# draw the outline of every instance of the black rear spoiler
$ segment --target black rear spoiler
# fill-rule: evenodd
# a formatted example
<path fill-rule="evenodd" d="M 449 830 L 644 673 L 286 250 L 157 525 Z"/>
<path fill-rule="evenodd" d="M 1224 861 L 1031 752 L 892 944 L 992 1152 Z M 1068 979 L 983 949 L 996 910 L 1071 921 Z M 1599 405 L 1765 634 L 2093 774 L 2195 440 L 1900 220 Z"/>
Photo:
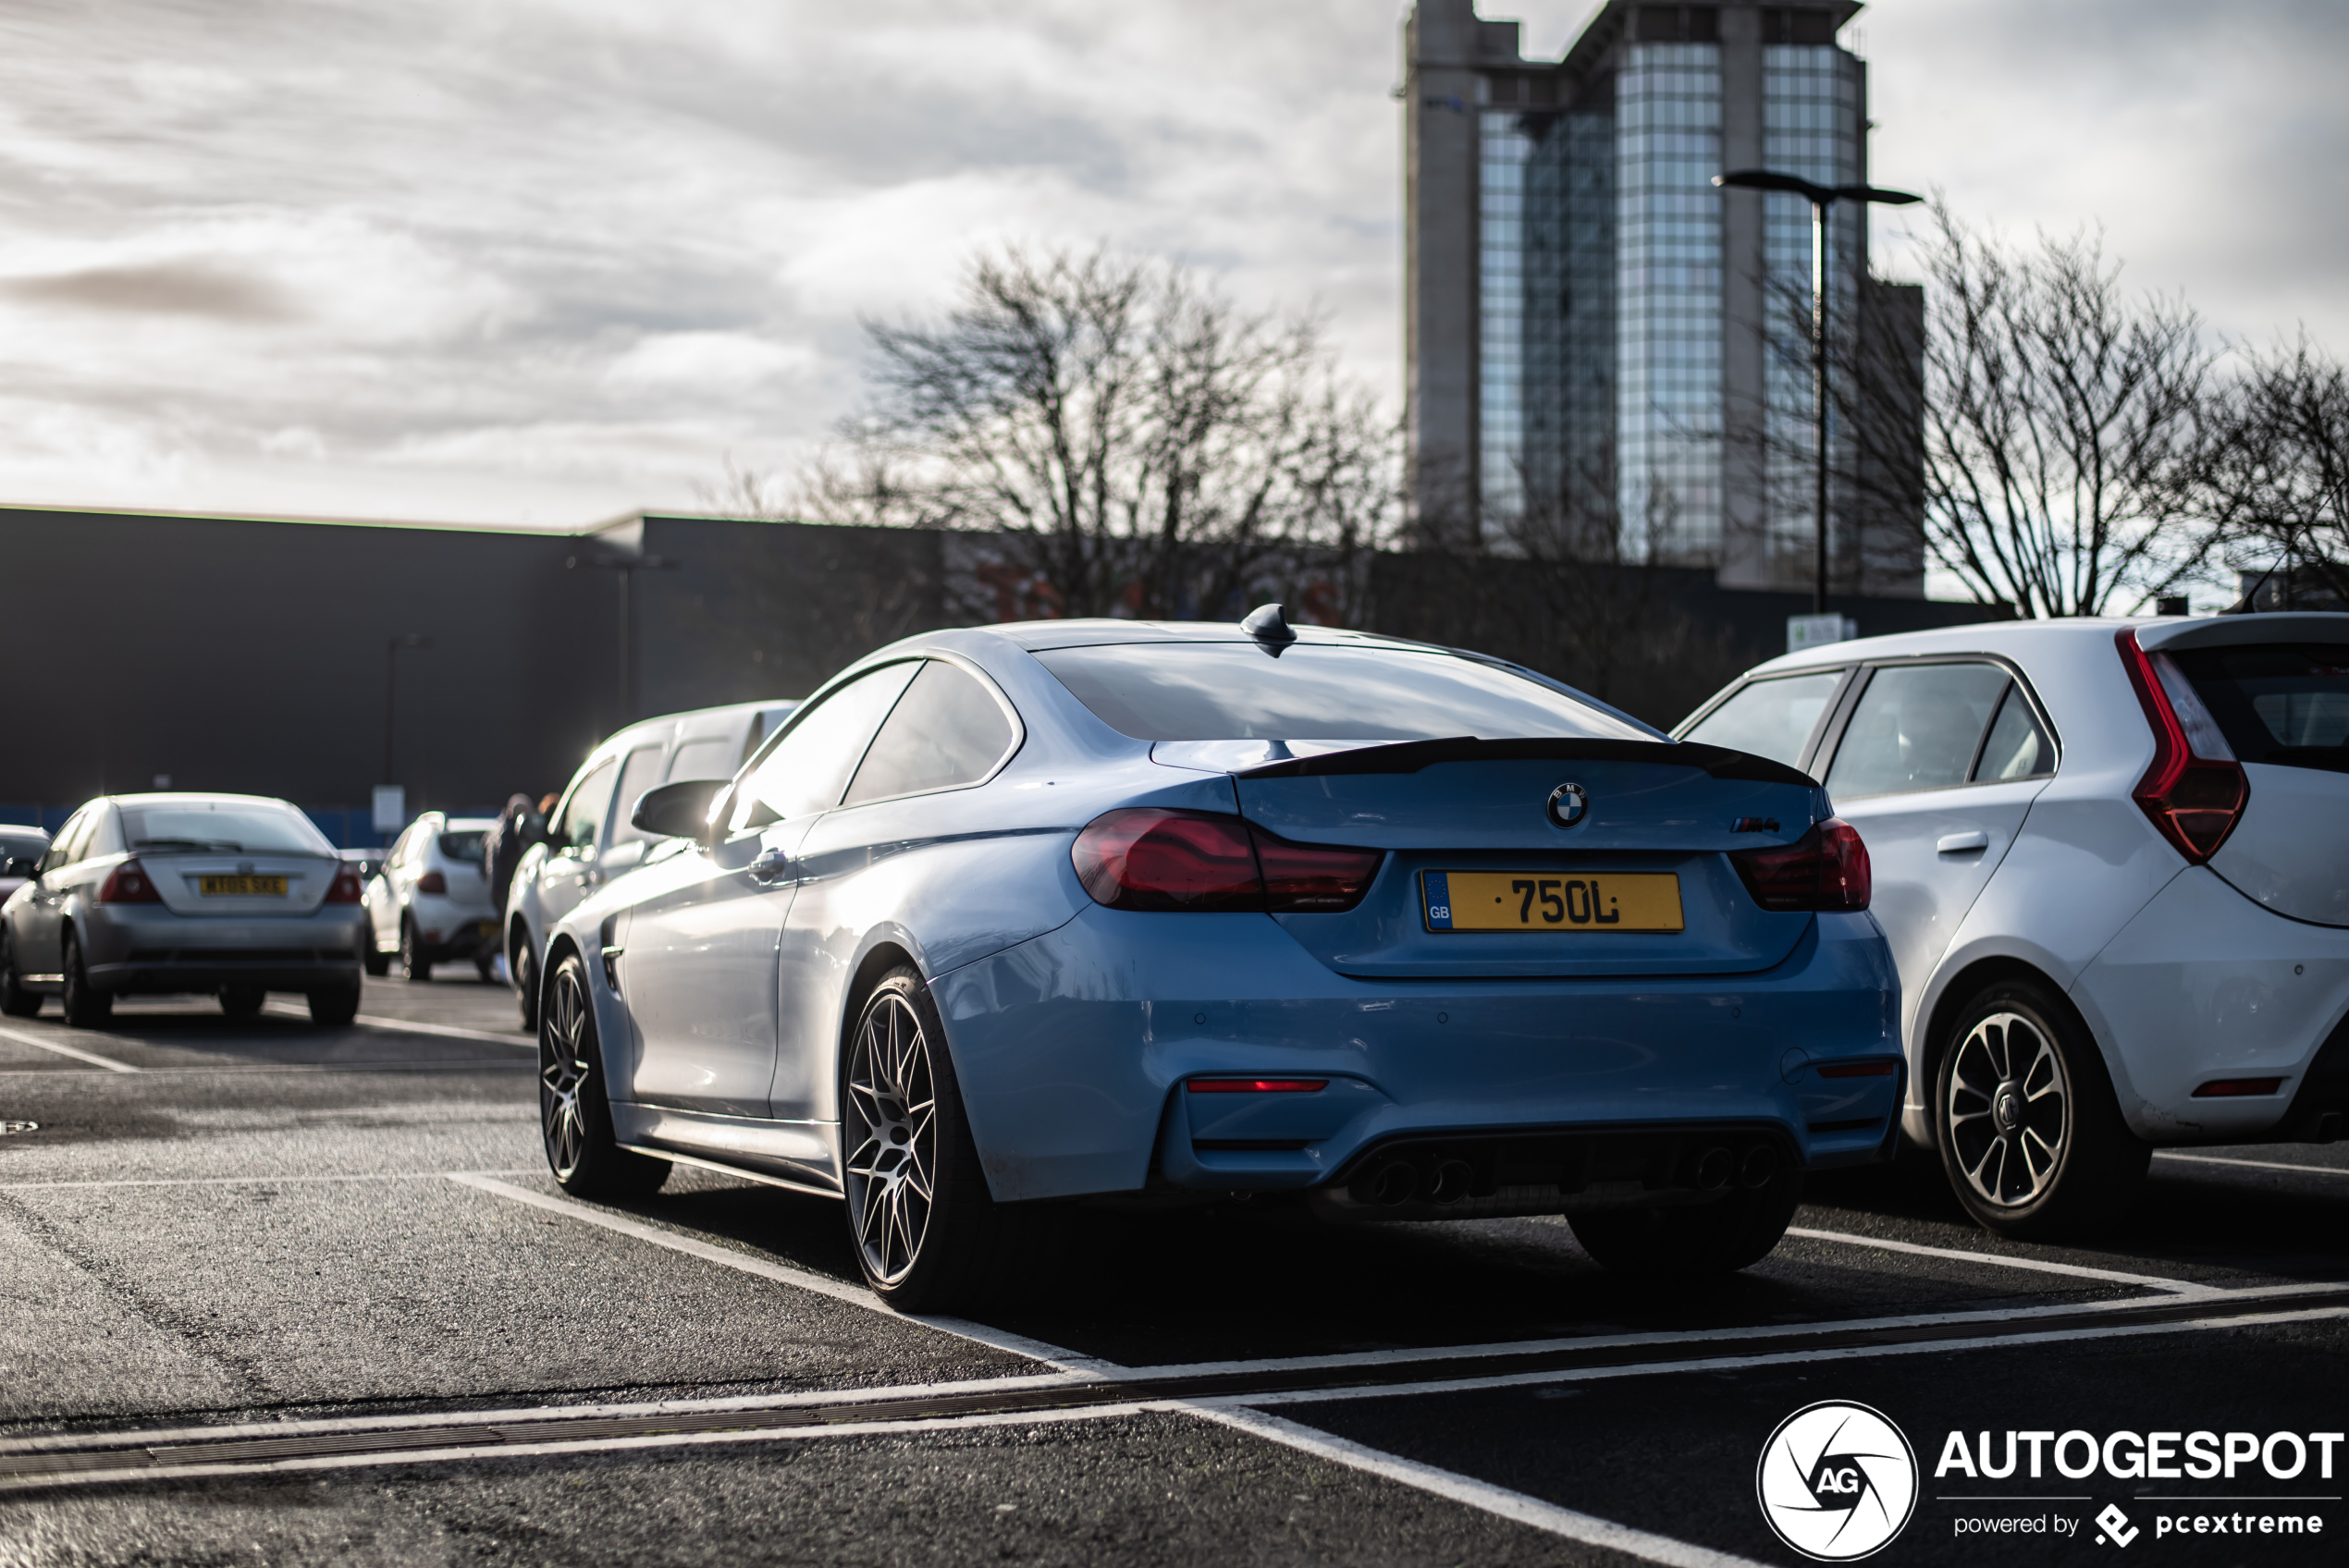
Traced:
<path fill-rule="evenodd" d="M 1488 741 L 1470 736 L 1391 743 L 1268 763 L 1236 772 L 1235 778 L 1254 779 L 1354 775 L 1415 773 L 1433 765 L 1457 762 L 1546 760 L 1652 763 L 1698 769 L 1716 778 L 1817 788 L 1817 781 L 1792 767 L 1753 754 L 1704 743 L 1574 738 L 1539 738 Z"/>

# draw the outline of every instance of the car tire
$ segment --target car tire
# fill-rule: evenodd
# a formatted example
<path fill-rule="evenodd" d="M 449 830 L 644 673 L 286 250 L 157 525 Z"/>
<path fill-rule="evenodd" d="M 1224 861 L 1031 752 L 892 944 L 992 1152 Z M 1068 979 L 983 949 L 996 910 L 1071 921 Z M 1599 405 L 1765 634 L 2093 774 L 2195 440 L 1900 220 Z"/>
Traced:
<path fill-rule="evenodd" d="M 391 956 L 380 949 L 371 925 L 363 938 L 363 968 L 367 975 L 379 978 L 387 976 L 389 972 Z"/>
<path fill-rule="evenodd" d="M 4 927 L 0 927 L 0 1015 L 15 1017 L 31 1017 L 37 1015 L 43 1004 L 43 996 L 22 984 L 13 959 L 12 943 Z"/>
<path fill-rule="evenodd" d="M 310 991 L 306 998 L 312 1022 L 316 1025 L 329 1027 L 348 1026 L 355 1019 L 361 1001 L 361 987 L 354 986 Z"/>
<path fill-rule="evenodd" d="M 222 987 L 218 998 L 224 1014 L 232 1019 L 244 1020 L 258 1016 L 265 1001 L 267 992 L 264 986 L 246 985 L 233 985 Z"/>
<path fill-rule="evenodd" d="M 484 984 L 493 983 L 495 976 L 495 962 L 489 958 L 477 957 L 474 961 L 474 965 L 478 978 Z"/>
<path fill-rule="evenodd" d="M 537 966 L 526 938 L 515 943 L 514 954 L 510 962 L 514 980 L 517 1008 L 521 1029 L 535 1033 L 538 1027 L 539 990 Z"/>
<path fill-rule="evenodd" d="M 551 974 L 539 1035 L 540 1095 L 542 1138 L 551 1171 L 559 1184 L 572 1195 L 604 1199 L 643 1196 L 657 1191 L 670 1176 L 670 1162 L 619 1147 L 612 1127 L 593 1009 L 589 1001 L 586 970 L 575 953 L 565 957 Z"/>
<path fill-rule="evenodd" d="M 2151 1147 L 2131 1133 L 2119 1110 L 2101 1055 L 2073 1011 L 2044 985 L 2018 978 L 1988 986 L 1958 1011 L 1943 1038 L 1935 1073 L 1934 1126 L 1945 1174 L 1961 1203 L 1980 1225 L 2003 1236 L 2041 1239 L 2090 1234 L 2121 1219 L 2134 1202 L 2149 1167 Z"/>
<path fill-rule="evenodd" d="M 78 935 L 69 929 L 65 934 L 63 943 L 63 1011 L 67 1023 L 73 1028 L 91 1029 L 104 1025 L 111 1015 L 114 997 L 94 987 L 89 980 Z"/>
<path fill-rule="evenodd" d="M 412 918 L 402 915 L 399 955 L 401 975 L 404 980 L 420 983 L 431 980 L 433 963 L 425 952 Z"/>
<path fill-rule="evenodd" d="M 1048 1278 L 1063 1214 L 1056 1206 L 998 1203 L 991 1197 L 965 1111 L 940 1015 L 921 974 L 908 965 L 891 971 L 866 995 L 842 1056 L 842 1146 L 849 1237 L 868 1288 L 899 1311 L 955 1312 L 1000 1303 Z"/>
<path fill-rule="evenodd" d="M 1724 1197 L 1701 1205 L 1602 1210 L 1571 1215 L 1568 1222 L 1578 1243 L 1592 1258 L 1611 1273 L 1650 1279 L 1691 1279 L 1734 1272 L 1755 1264 L 1776 1248 L 1789 1224 L 1802 1197 L 1802 1173 L 1796 1170 L 1781 1170 L 1763 1188 L 1738 1188 Z"/>

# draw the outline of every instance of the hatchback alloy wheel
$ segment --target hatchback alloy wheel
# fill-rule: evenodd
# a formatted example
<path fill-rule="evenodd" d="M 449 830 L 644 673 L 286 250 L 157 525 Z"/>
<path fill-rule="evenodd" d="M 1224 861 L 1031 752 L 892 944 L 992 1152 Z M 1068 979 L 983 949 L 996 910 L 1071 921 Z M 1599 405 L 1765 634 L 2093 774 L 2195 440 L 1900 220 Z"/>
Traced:
<path fill-rule="evenodd" d="M 904 1280 L 917 1261 L 929 1231 L 935 1196 L 938 1151 L 937 1102 L 929 1038 L 904 996 L 886 989 L 876 996 L 861 1021 L 849 1062 L 845 1111 L 846 1183 L 853 1228 L 868 1278 L 891 1285 Z"/>
<path fill-rule="evenodd" d="M 586 1145 L 581 1098 L 587 1072 L 585 1004 L 572 971 L 559 974 L 547 1005 L 547 1017 L 540 1032 L 540 1065 L 542 1131 L 549 1164 L 558 1181 L 568 1182 L 577 1175 Z"/>
<path fill-rule="evenodd" d="M 2040 1199 L 2054 1180 L 2070 1133 L 2072 1092 L 2060 1051 L 2030 1021 L 2014 1012 L 1998 1012 L 1979 1020 L 1959 1047 L 1947 1101 L 1945 1129 L 1961 1171 L 1979 1201 L 2002 1207 L 2018 1207 Z"/>

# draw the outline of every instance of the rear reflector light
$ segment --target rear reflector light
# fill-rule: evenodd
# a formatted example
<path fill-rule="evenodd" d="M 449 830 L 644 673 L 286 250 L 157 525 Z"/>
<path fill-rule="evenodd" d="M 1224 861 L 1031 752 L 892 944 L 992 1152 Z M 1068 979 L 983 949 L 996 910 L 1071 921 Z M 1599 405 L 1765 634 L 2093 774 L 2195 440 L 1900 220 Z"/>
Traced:
<path fill-rule="evenodd" d="M 1316 1078 L 1218 1078 L 1190 1080 L 1187 1084 L 1188 1092 L 1195 1094 L 1237 1093 L 1303 1093 L 1317 1092 L 1326 1087 L 1327 1080 Z"/>
<path fill-rule="evenodd" d="M 1383 860 L 1383 851 L 1292 843 L 1265 834 L 1236 815 L 1137 807 L 1105 814 L 1080 832 L 1071 851 L 1076 871 L 1090 897 L 1105 906 L 1130 911 L 1338 912 L 1359 903 Z"/>
<path fill-rule="evenodd" d="M 415 888 L 417 892 L 430 894 L 447 894 L 447 882 L 444 874 L 438 871 L 425 872 L 418 880 Z"/>
<path fill-rule="evenodd" d="M 150 904 L 162 902 L 161 894 L 137 860 L 129 860 L 117 866 L 107 876 L 100 889 L 98 901 L 103 904 Z"/>
<path fill-rule="evenodd" d="M 1752 896 L 1764 909 L 1775 911 L 1864 911 L 1870 904 L 1873 876 L 1868 852 L 1856 829 L 1840 818 L 1828 818 L 1817 823 L 1792 845 L 1733 851 L 1728 856 Z"/>
<path fill-rule="evenodd" d="M 2139 646 L 2134 628 L 2117 633 L 2119 652 L 2157 742 L 2153 761 L 2132 794 L 2159 832 L 2192 864 L 2202 864 L 2217 851 L 2240 819 L 2248 800 L 2248 780 L 2217 726 L 2173 661 L 2159 653 L 2149 655 Z"/>
<path fill-rule="evenodd" d="M 2195 1089 L 2193 1097 L 2221 1097 L 2261 1096 L 2276 1094 L 2284 1081 L 2279 1077 L 2211 1081 Z"/>
<path fill-rule="evenodd" d="M 338 871 L 329 887 L 325 901 L 333 904 L 356 904 L 363 901 L 363 884 L 355 869 L 346 866 Z"/>

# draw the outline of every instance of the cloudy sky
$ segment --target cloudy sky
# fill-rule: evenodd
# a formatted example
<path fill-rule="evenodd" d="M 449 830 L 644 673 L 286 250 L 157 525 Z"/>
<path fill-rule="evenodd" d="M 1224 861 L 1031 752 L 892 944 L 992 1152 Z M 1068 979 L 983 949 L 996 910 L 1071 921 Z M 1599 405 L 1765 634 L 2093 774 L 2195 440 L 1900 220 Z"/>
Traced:
<path fill-rule="evenodd" d="M 1352 371 L 1384 390 L 1399 383 L 1398 4 L 1385 0 L 12 0 L 0 14 L 0 501 L 581 527 L 644 505 L 688 505 L 725 467 L 786 468 L 857 398 L 861 317 L 937 309 L 973 248 L 1005 239 L 1112 242 L 1209 267 L 1251 303 L 1322 306 Z M 2349 98 L 2333 79 L 2349 52 L 2349 5 L 2320 0 L 1878 0 L 1844 36 L 1872 61 L 1878 181 L 1945 190 L 1964 214 L 2019 234 L 2100 222 L 2137 285 L 2184 292 L 2219 331 L 2262 340 L 2302 324 L 2349 351 Z M 1524 18 L 1529 54 L 1556 55 L 1596 6 L 1588 0 L 1484 0 L 1484 15 Z M 1897 219 L 1877 218 L 1881 258 L 1899 272 Z"/>

